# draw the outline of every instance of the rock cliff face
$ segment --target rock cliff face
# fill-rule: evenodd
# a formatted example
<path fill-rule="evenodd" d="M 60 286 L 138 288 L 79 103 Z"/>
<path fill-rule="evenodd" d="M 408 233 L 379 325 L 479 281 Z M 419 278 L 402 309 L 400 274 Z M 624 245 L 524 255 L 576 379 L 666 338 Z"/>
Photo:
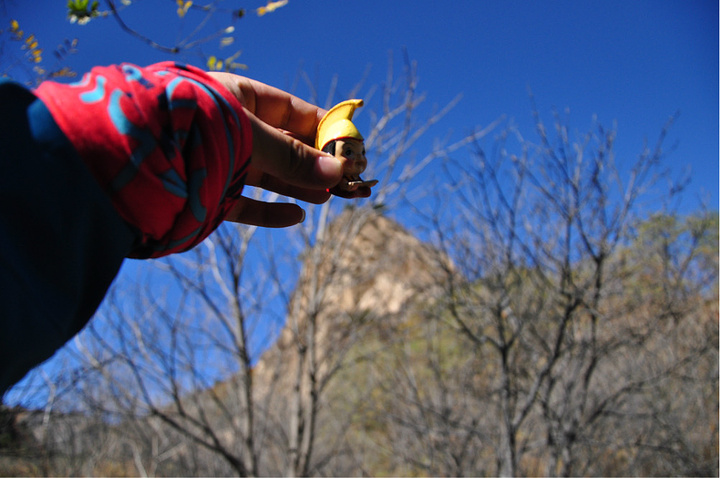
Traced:
<path fill-rule="evenodd" d="M 342 424 L 347 423 L 350 404 L 367 392 L 361 372 L 354 368 L 403 335 L 397 333 L 407 322 L 407 318 L 429 303 L 438 292 L 437 286 L 446 270 L 452 270 L 439 253 L 420 241 L 394 221 L 368 209 L 348 209 L 332 222 L 314 246 L 304 253 L 302 271 L 289 307 L 286 323 L 277 342 L 264 353 L 252 372 L 254 396 L 272 422 L 279 424 L 287 441 L 277 452 L 278 456 L 290 455 L 290 461 L 297 461 L 313 448 L 319 456 L 335 456 L 338 437 L 344 435 Z M 354 474 L 358 469 L 350 467 L 345 473 Z"/>
<path fill-rule="evenodd" d="M 348 209 L 336 218 L 315 246 L 304 254 L 302 272 L 293 298 L 290 305 L 286 324 L 276 345 L 265 353 L 255 369 L 258 376 L 265 375 L 280 360 L 287 366 L 289 358 L 281 359 L 278 354 L 284 355 L 290 348 L 309 345 L 309 333 L 314 334 L 316 346 L 324 352 L 343 347 L 349 340 L 358 340 L 356 333 L 357 326 L 368 321 L 381 322 L 372 327 L 377 332 L 392 326 L 401 321 L 408 307 L 435 295 L 439 276 L 445 274 L 450 265 L 437 251 L 420 241 L 396 222 L 371 210 Z"/>
<path fill-rule="evenodd" d="M 297 297 L 305 305 L 303 299 L 319 291 L 311 289 L 313 283 L 326 288 L 322 296 L 325 306 L 337 313 L 368 310 L 380 315 L 396 314 L 401 311 L 406 302 L 413 296 L 434 286 L 438 272 L 438 254 L 422 243 L 394 221 L 372 212 L 347 210 L 328 229 L 328 237 L 305 257 L 303 279 L 299 285 Z"/>
<path fill-rule="evenodd" d="M 359 219 L 361 223 L 354 237 L 344 237 L 338 230 L 354 231 L 352 226 L 353 214 L 344 214 L 331 228 L 332 236 L 340 237 L 345 246 L 337 262 L 337 271 L 328 290 L 328 297 L 338 310 L 369 310 L 381 315 L 391 315 L 399 313 L 411 298 L 421 293 L 426 293 L 433 288 L 437 282 L 437 275 L 442 273 L 438 268 L 438 254 L 426 246 L 395 222 L 385 217 L 377 215 Z"/>

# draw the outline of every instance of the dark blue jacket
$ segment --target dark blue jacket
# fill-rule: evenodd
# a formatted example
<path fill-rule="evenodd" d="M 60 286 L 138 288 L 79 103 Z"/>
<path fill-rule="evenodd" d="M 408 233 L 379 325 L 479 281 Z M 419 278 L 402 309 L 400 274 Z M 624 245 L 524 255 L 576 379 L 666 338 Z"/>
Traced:
<path fill-rule="evenodd" d="M 32 368 L 48 358 L 84 326 L 96 310 L 136 239 L 135 234 L 119 216 L 108 199 L 57 125 L 43 103 L 24 87 L 7 80 L 0 80 L 0 305 L 0 395 L 20 379 Z"/>

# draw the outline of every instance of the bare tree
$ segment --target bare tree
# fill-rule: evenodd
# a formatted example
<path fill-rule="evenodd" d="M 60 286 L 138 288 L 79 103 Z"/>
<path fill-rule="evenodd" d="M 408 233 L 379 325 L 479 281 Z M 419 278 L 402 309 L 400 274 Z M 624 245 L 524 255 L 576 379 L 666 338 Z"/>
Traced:
<path fill-rule="evenodd" d="M 236 38 L 236 25 L 248 16 L 259 17 L 283 7 L 287 2 L 273 2 L 250 11 L 235 5 L 231 7 L 221 0 L 210 0 L 201 3 L 188 0 L 166 3 L 167 9 L 160 14 L 164 29 L 147 31 L 137 27 L 137 17 L 148 14 L 147 5 L 142 2 L 107 0 L 102 1 L 68 0 L 66 17 L 59 16 L 55 19 L 58 25 L 67 22 L 68 37 L 53 50 L 48 46 L 43 32 L 24 31 L 25 18 L 11 19 L 8 10 L 14 10 L 4 2 L 0 2 L 0 9 L 9 23 L 0 25 L 0 73 L 33 86 L 49 79 L 76 77 L 78 73 L 72 70 L 67 61 L 69 55 L 84 54 L 83 46 L 73 36 L 73 24 L 83 25 L 89 22 L 111 22 L 118 27 L 120 36 L 131 38 L 171 58 L 195 63 L 199 57 L 203 67 L 209 70 L 235 72 L 248 69 L 247 65 L 240 62 L 241 50 L 232 48 Z M 153 4 L 152 13 L 158 15 L 157 4 Z"/>
<path fill-rule="evenodd" d="M 194 251 L 140 268 L 132 285 L 127 275 L 113 290 L 101 315 L 74 342 L 79 365 L 51 385 L 47 409 L 35 416 L 46 450 L 60 450 L 58 436 L 72 444 L 50 466 L 67 474 L 206 475 L 349 475 L 353 474 L 504 475 L 717 474 L 717 428 L 696 425 L 717 422 L 717 290 L 717 214 L 678 215 L 670 207 L 683 185 L 664 193 L 659 184 L 665 129 L 656 145 L 644 148 L 634 162 L 615 161 L 615 132 L 596 124 L 587 135 L 571 134 L 565 119 L 556 116 L 552 135 L 536 112 L 535 143 L 508 126 L 486 147 L 497 122 L 453 143 L 441 143 L 416 160 L 409 153 L 458 100 L 421 117 L 416 66 L 405 56 L 398 79 L 392 61 L 384 86 L 352 88 L 350 96 L 365 96 L 367 106 L 356 117 L 369 123 L 366 144 L 372 166 L 366 175 L 382 179 L 374 198 L 358 205 L 335 199 L 321 206 L 308 206 L 307 222 L 291 231 L 268 233 L 255 228 L 225 225 Z M 409 206 L 418 217 L 425 217 L 435 248 L 429 248 L 384 217 Z M 442 159 L 449 177 L 418 187 L 420 172 Z M 324 104 L 340 100 L 334 85 Z M 81 411 L 79 426 L 64 412 Z M 320 103 L 310 84 L 310 101 Z"/>
<path fill-rule="evenodd" d="M 344 423 L 331 413 L 335 404 L 326 396 L 330 382 L 353 361 L 347 354 L 362 338 L 364 328 L 375 316 L 373 304 L 364 304 L 351 292 L 370 279 L 372 271 L 357 266 L 374 258 L 347 255 L 351 244 L 361 238 L 378 208 L 391 209 L 426 165 L 446 152 L 471 141 L 475 134 L 451 146 L 439 147 L 417 162 L 409 162 L 407 152 L 457 101 L 421 120 L 416 113 L 425 96 L 416 93 L 416 66 L 405 57 L 403 75 L 397 80 L 390 73 L 381 93 L 380 110 L 371 114 L 370 131 L 366 135 L 367 155 L 374 160 L 370 175 L 382 173 L 381 185 L 371 203 L 347 209 L 341 219 L 336 220 L 345 203 L 337 199 L 316 207 L 309 206 L 306 224 L 286 234 L 270 234 L 253 227 L 223 226 L 199 247 L 179 257 L 157 262 L 157 270 L 138 280 L 136 288 L 115 289 L 104 312 L 105 320 L 95 322 L 75 342 L 96 383 L 90 390 L 76 384 L 88 406 L 121 422 L 136 420 L 162 428 L 167 440 L 154 439 L 163 446 L 136 459 L 138 473 L 167 473 L 159 457 L 175 449 L 175 456 L 190 461 L 190 447 L 199 447 L 222 459 L 226 466 L 215 469 L 197 467 L 198 473 L 230 473 L 245 477 L 261 474 L 313 475 L 338 465 L 336 457 L 351 453 L 343 441 Z M 277 345 L 260 359 L 260 352 L 277 337 L 284 321 L 286 325 Z M 133 439 L 146 443 L 138 449 L 147 450 L 152 438 L 139 438 L 136 432 Z M 151 281 L 164 276 L 164 288 L 153 287 Z M 318 439 L 332 433 L 340 438 L 334 441 Z"/>
<path fill-rule="evenodd" d="M 718 400 L 707 393 L 717 389 L 717 334 L 714 317 L 717 294 L 717 263 L 710 258 L 717 254 L 717 216 L 703 215 L 679 229 L 680 219 L 668 209 L 648 227 L 647 204 L 668 204 L 673 196 L 663 196 L 657 184 L 665 129 L 655 147 L 644 149 L 632 165 L 616 165 L 613 147 L 616 133 L 596 125 L 592 131 L 573 140 L 564 121 L 557 115 L 552 136 L 536 113 L 538 144 L 533 144 L 512 127 L 497 136 L 489 153 L 478 141 L 471 160 L 448 161 L 449 187 L 457 201 L 450 204 L 440 201 L 428 214 L 440 251 L 454 259 L 454 267 L 445 267 L 444 292 L 426 317 L 441 324 L 440 332 L 428 333 L 429 322 L 418 324 L 424 353 L 396 351 L 401 360 L 393 370 L 395 386 L 391 418 L 396 424 L 392 449 L 419 470 L 441 474 L 543 475 L 717 473 L 716 463 L 703 457 L 717 440 L 710 432 L 699 442 L 691 423 L 712 417 Z M 468 357 L 454 360 L 455 370 L 441 373 L 440 357 L 456 354 L 459 347 Z M 466 461 L 468 447 L 485 460 Z M 636 236 L 642 228 L 656 230 L 655 235 Z M 458 336 L 454 341 L 446 338 L 449 330 Z M 449 440 L 449 428 L 457 435 Z"/>

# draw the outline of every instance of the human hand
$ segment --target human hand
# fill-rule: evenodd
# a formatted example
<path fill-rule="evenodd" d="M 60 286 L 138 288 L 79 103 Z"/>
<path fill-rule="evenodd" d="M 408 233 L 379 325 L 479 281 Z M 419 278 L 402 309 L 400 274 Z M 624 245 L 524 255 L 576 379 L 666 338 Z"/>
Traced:
<path fill-rule="evenodd" d="M 326 111 L 281 90 L 247 78 L 229 73 L 209 72 L 211 76 L 221 83 L 240 101 L 252 125 L 253 151 L 246 181 L 247 185 L 258 187 L 311 203 L 322 204 L 330 198 L 328 190 L 340 182 L 343 174 L 341 162 L 334 157 L 310 147 L 314 140 L 318 124 Z M 266 227 L 286 227 L 302 222 L 305 215 L 304 210 L 295 203 L 267 203 L 242 196 L 237 202 L 225 220 Z M 370 192 L 369 188 L 356 191 L 351 197 L 367 197 Z"/>

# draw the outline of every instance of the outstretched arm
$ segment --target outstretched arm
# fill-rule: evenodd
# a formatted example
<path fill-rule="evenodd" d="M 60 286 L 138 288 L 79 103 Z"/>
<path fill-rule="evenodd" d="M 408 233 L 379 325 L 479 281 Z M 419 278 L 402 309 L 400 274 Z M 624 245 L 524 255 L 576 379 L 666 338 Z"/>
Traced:
<path fill-rule="evenodd" d="M 237 75 L 213 72 L 209 74 L 221 83 L 239 100 L 252 124 L 253 136 L 253 153 L 245 184 L 269 190 L 304 201 L 319 204 L 328 200 L 330 196 L 328 189 L 338 184 L 342 176 L 342 165 L 335 157 L 317 150 L 310 146 L 314 141 L 318 124 L 326 111 L 277 88 Z M 301 222 L 304 216 L 302 209 L 295 204 L 279 203 L 262 203 L 242 196 L 227 217 L 227 220 L 269 227 L 283 227 Z M 367 195 L 367 191 L 359 191 L 351 197 L 363 197 Z"/>

